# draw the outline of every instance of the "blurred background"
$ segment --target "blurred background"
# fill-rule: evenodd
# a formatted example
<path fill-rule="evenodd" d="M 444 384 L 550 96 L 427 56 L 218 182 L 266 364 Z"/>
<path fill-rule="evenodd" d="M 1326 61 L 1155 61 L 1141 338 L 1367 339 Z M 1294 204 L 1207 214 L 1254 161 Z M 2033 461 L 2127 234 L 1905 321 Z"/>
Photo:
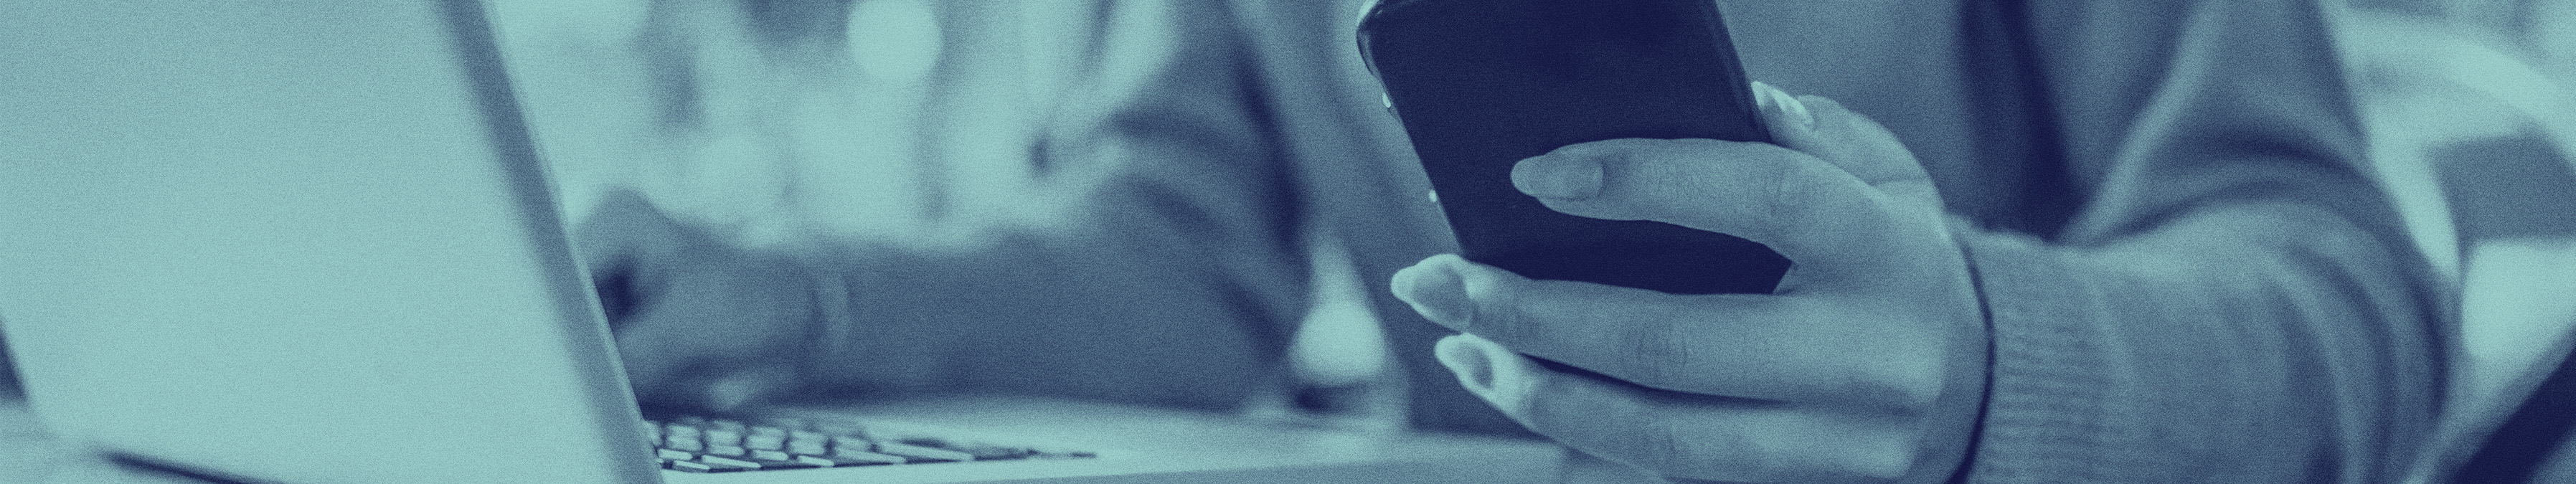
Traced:
<path fill-rule="evenodd" d="M 2422 249 L 2461 285 L 2462 325 L 2442 438 L 2444 448 L 2462 449 L 2520 404 L 2522 396 L 2570 350 L 2569 333 L 2576 320 L 2576 238 L 2576 140 L 2576 6 L 2576 2 L 2552 0 L 2473 1 L 2351 0 L 2339 29 L 2384 184 L 2396 195 Z M 2543 476 L 2576 476 L 2576 469 L 2543 469 Z"/>
<path fill-rule="evenodd" d="M 2562 297 L 2576 281 L 2576 176 L 2571 176 L 2569 155 L 2576 149 L 2576 41 L 2576 1 L 2421 1 L 2355 0 L 2340 29 L 2383 178 L 2412 218 L 2419 244 L 2465 284 L 2464 363 L 2454 396 L 2464 398 L 2498 390 L 2493 386 L 2557 343 L 2576 318 L 2576 299 Z"/>
<path fill-rule="evenodd" d="M 1420 330 L 1379 325 L 1392 306 L 1375 276 L 1392 269 L 1353 254 L 1417 251 L 1437 242 L 1350 237 L 1367 226 L 1320 221 L 1368 214 L 1314 213 L 1191 195 L 1208 185 L 1255 192 L 1249 199 L 1299 200 L 1321 196 L 1380 196 L 1317 185 L 1293 163 L 1187 167 L 1172 160 L 1292 156 L 1326 140 L 1275 138 L 1274 133 L 1335 133 L 1334 129 L 1264 123 L 1327 123 L 1345 113 L 1265 113 L 1286 99 L 1353 94 L 1294 82 L 1279 73 L 1244 72 L 1245 58 L 1270 57 L 1262 65 L 1318 70 L 1313 79 L 1352 79 L 1348 59 L 1279 60 L 1302 52 L 1347 52 L 1347 37 L 1280 31 L 1345 25 L 1357 4 L 1256 6 L 1176 0 L 1008 2 L 773 0 L 492 1 L 524 99 L 576 225 L 616 212 L 618 200 L 648 200 L 652 216 L 703 231 L 729 250 L 806 265 L 865 260 L 897 275 L 835 281 L 861 300 L 869 283 L 972 286 L 1007 277 L 1034 301 L 990 307 L 992 314 L 1045 309 L 1049 298 L 1103 298 L 1100 293 L 1053 293 L 1067 281 L 1125 277 L 1185 284 L 1103 290 L 1218 303 L 1099 315 L 1100 320 L 1135 323 L 1206 316 L 1252 323 L 1172 328 L 1225 348 L 1193 362 L 1189 377 L 1274 382 L 1263 387 L 1175 391 L 1154 380 L 1117 381 L 1120 366 L 1074 362 L 1103 353 L 1067 352 L 1064 372 L 980 383 L 1186 407 L 1219 408 L 1250 400 L 1256 413 L 1332 412 L 1371 425 L 1476 426 L 1400 415 L 1405 385 L 1450 385 L 1438 368 L 1406 370 L 1389 355 L 1390 330 Z M 2464 324 L 2452 398 L 2471 413 L 2492 411 L 2515 377 L 2545 370 L 2576 318 L 2576 146 L 2576 0 L 2348 0 L 2332 9 L 2382 181 L 2400 202 L 2422 250 L 2463 288 Z M 937 392 L 956 374 L 903 365 L 932 358 L 916 348 L 993 337 L 991 331 L 955 331 L 903 348 L 848 348 L 884 374 L 866 392 Z M 1145 240 L 1214 240 L 1203 245 L 1145 244 L 1127 257 L 1166 256 L 1182 261 L 1162 267 L 1089 266 L 1064 262 L 1089 247 Z M 1050 274 L 950 270 L 962 256 L 1059 267 Z M 1026 338 L 1089 341 L 1090 348 L 1115 348 L 1138 341 L 1087 340 L 1072 321 Z M 787 13 L 841 8 L 846 30 Z M 1123 196 L 1181 208 L 1176 211 L 1117 212 Z M 1067 375 L 1112 383 L 1088 388 L 1049 387 Z M 880 301 L 892 305 L 968 304 L 972 301 Z M 895 321 L 903 314 L 861 314 L 850 320 Z M 1345 108 L 1374 114 L 1373 95 Z M 14 380 L 0 378 L 0 393 L 15 396 Z M 37 458 L 10 458 L 0 465 L 35 465 Z M 1223 17 L 1240 29 L 1201 25 Z"/>

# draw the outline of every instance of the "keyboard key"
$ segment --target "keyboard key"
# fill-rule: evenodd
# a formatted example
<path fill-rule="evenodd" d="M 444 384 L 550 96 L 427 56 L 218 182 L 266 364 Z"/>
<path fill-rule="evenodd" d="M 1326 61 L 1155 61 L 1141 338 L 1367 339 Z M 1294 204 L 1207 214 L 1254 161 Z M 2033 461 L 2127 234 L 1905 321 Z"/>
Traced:
<path fill-rule="evenodd" d="M 798 455 L 793 457 L 794 460 L 824 467 L 836 467 L 852 465 L 870 465 L 863 463 L 856 463 L 846 464 L 824 457 L 808 455 Z"/>
<path fill-rule="evenodd" d="M 910 461 L 904 457 L 851 449 L 839 449 L 828 455 L 820 455 L 814 456 L 834 461 L 842 466 L 861 465 L 873 465 L 904 464 Z"/>
<path fill-rule="evenodd" d="M 665 439 L 660 447 L 692 452 L 698 452 L 703 451 L 707 448 L 696 439 L 682 439 L 674 435 L 673 437 Z"/>
<path fill-rule="evenodd" d="M 740 467 L 754 469 L 758 469 L 762 467 L 760 463 L 754 461 L 737 459 L 729 457 L 709 455 L 702 455 L 696 461 L 711 464 Z"/>
<path fill-rule="evenodd" d="M 706 454 L 724 456 L 742 456 L 747 454 L 747 450 L 739 446 L 721 445 L 710 445 L 702 452 Z"/>
<path fill-rule="evenodd" d="M 875 452 L 903 457 L 912 462 L 950 462 L 974 460 L 974 455 L 966 453 L 950 450 L 917 446 L 908 444 L 889 442 L 881 442 L 873 449 Z"/>
<path fill-rule="evenodd" d="M 656 453 L 659 458 L 667 460 L 692 460 L 698 456 L 689 452 L 666 449 L 657 449 Z"/>
<path fill-rule="evenodd" d="M 742 446 L 749 449 L 772 450 L 784 450 L 787 435 L 782 432 L 775 434 L 757 434 L 746 436 L 743 440 Z"/>
<path fill-rule="evenodd" d="M 758 467 L 751 467 L 695 461 L 666 461 L 663 468 L 687 472 L 710 473 L 754 470 Z"/>
<path fill-rule="evenodd" d="M 754 459 L 755 462 L 759 462 L 764 470 L 773 469 L 807 469 L 814 468 L 831 467 L 831 466 L 801 461 L 789 459 L 791 460 L 778 460 Z"/>
<path fill-rule="evenodd" d="M 828 441 L 808 440 L 789 440 L 784 450 L 790 454 L 807 455 L 824 455 L 830 453 Z"/>
<path fill-rule="evenodd" d="M 661 427 L 663 433 L 671 437 L 694 439 L 699 439 L 702 435 L 701 428 L 676 424 L 666 424 Z"/>
<path fill-rule="evenodd" d="M 740 446 L 743 440 L 743 436 L 739 431 L 720 429 L 709 429 L 704 432 L 704 441 L 710 445 L 725 445 Z"/>
<path fill-rule="evenodd" d="M 698 459 L 702 462 L 726 464 L 751 467 L 764 470 L 781 469 L 811 468 L 824 467 L 816 464 L 788 460 L 772 460 L 746 457 L 738 458 L 715 456 L 702 456 Z"/>

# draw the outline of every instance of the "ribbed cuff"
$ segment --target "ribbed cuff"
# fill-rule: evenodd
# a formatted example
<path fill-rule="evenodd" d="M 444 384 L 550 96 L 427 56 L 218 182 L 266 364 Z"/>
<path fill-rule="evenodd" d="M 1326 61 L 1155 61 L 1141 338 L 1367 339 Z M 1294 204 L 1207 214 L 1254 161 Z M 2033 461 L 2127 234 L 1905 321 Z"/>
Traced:
<path fill-rule="evenodd" d="M 2105 358 L 2099 289 L 2080 276 L 2065 256 L 2026 236 L 1996 234 L 1962 234 L 1989 316 L 1993 350 L 1988 397 L 1968 475 L 1968 482 L 2056 484 L 2097 481 L 2108 447 L 2108 405 L 2110 363 Z"/>

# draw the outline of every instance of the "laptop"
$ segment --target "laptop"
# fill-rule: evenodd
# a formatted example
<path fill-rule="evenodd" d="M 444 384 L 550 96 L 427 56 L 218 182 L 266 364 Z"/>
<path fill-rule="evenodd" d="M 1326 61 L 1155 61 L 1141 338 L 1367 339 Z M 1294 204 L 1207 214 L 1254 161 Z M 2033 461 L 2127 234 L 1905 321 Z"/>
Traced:
<path fill-rule="evenodd" d="M 558 483 L 1089 482 L 1523 482 L 1553 479 L 1561 449 L 1540 442 L 1287 428 L 1192 413 L 1055 401 L 994 398 L 896 402 L 856 408 L 787 409 L 752 420 L 640 418 L 587 278 L 572 251 L 539 150 L 523 125 L 480 1 L 472 0 L 209 2 L 97 1 L 54 3 L 0 17 L 0 151 L 0 317 L 32 411 L 53 436 L 105 455 L 230 481 L 287 483 L 528 482 Z M 683 433 L 707 448 L 726 444 L 736 462 L 812 464 L 723 467 L 714 450 L 673 450 L 669 440 Z M 748 452 L 762 436 L 780 436 L 772 447 L 824 446 L 773 459 Z M 903 461 L 871 463 L 863 452 Z"/>

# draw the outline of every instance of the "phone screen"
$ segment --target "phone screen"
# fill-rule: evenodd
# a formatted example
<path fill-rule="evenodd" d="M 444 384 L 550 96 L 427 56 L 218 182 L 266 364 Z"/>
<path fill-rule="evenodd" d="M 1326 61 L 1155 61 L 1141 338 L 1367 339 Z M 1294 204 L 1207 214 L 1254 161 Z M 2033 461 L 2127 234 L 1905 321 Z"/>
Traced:
<path fill-rule="evenodd" d="M 1612 221 L 1563 215 L 1518 192 L 1508 180 L 1513 164 L 1569 144 L 1623 138 L 1696 138 L 1766 142 L 1770 140 L 1719 13 L 1709 0 L 1396 0 L 1374 5 L 1360 27 L 1361 50 L 1385 87 L 1389 106 L 1398 116 L 1426 170 L 1465 257 L 1534 278 L 1585 281 L 1685 294 L 1771 292 L 1791 262 L 1763 245 L 1740 238 L 1652 221 Z"/>

